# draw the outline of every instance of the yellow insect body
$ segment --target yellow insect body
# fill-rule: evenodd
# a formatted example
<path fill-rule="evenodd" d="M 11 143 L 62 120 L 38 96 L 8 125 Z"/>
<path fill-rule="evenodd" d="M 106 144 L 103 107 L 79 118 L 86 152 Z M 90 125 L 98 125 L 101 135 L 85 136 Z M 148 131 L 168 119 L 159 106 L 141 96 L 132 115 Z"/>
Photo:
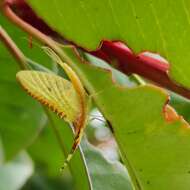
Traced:
<path fill-rule="evenodd" d="M 18 72 L 16 77 L 23 87 L 32 97 L 36 99 L 43 104 L 47 106 L 53 111 L 57 113 L 60 117 L 65 119 L 66 122 L 72 123 L 75 129 L 76 135 L 72 147 L 71 151 L 66 160 L 64 164 L 63 168 L 67 165 L 78 146 L 81 140 L 84 129 L 86 125 L 87 120 L 88 112 L 89 99 L 86 93 L 80 80 L 73 70 L 66 64 L 62 62 L 56 54 L 51 50 L 47 49 L 48 53 L 65 71 L 69 78 L 70 78 L 71 82 L 67 80 L 52 73 L 48 73 L 36 71 L 22 71 Z"/>
<path fill-rule="evenodd" d="M 43 104 L 48 106 L 51 110 L 57 113 L 60 117 L 64 117 L 64 119 L 68 122 L 75 122 L 75 120 L 80 113 L 80 110 L 77 108 L 80 106 L 79 97 L 74 88 L 71 82 L 68 81 L 56 75 L 43 72 L 35 71 L 19 71 L 16 76 L 18 80 L 23 87 L 31 96 L 39 101 Z"/>

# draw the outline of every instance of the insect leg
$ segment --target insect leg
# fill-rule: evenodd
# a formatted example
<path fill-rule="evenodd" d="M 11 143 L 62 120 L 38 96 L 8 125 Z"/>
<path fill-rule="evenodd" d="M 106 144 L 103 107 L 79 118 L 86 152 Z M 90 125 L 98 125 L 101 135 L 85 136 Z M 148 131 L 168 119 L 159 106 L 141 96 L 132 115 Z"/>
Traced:
<path fill-rule="evenodd" d="M 66 159 L 62 167 L 61 166 L 61 170 L 64 170 L 67 166 L 72 158 L 80 143 L 83 135 L 84 129 L 85 128 L 80 128 L 77 133 L 77 134 L 74 139 L 74 142 L 72 146 L 71 150 Z"/>

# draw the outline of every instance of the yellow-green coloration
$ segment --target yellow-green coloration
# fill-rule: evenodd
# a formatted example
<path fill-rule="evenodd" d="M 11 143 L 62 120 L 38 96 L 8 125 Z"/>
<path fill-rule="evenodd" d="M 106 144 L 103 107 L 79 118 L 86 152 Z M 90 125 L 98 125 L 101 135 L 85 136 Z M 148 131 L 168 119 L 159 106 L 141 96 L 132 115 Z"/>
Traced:
<path fill-rule="evenodd" d="M 80 80 L 76 74 L 72 69 L 72 68 L 67 65 L 67 64 L 62 62 L 62 61 L 56 53 L 51 49 L 47 47 L 44 47 L 45 52 L 60 66 L 61 66 L 66 73 L 70 79 L 72 83 L 72 84 L 76 91 L 79 97 L 80 105 L 80 114 L 78 120 L 77 119 L 78 124 L 75 124 L 76 132 L 78 133 L 79 130 L 81 130 L 81 127 L 80 127 L 82 123 L 86 124 L 87 117 L 88 113 L 88 109 L 89 99 L 88 101 L 87 95 Z"/>
<path fill-rule="evenodd" d="M 79 98 L 71 82 L 68 81 L 56 75 L 43 72 L 35 71 L 21 71 L 17 73 L 17 78 L 18 80 L 26 91 L 34 98 L 41 102 L 42 104 L 46 105 L 55 112 L 62 118 L 63 118 L 68 122 L 74 122 L 79 113 Z"/>
<path fill-rule="evenodd" d="M 65 162 L 63 168 L 67 165 L 76 149 L 80 143 L 86 124 L 87 120 L 89 104 L 89 99 L 86 93 L 80 80 L 73 70 L 66 64 L 62 62 L 60 58 L 51 50 L 47 49 L 48 53 L 53 59 L 55 61 L 63 68 L 71 81 L 66 80 L 63 78 L 52 73 L 53 74 L 43 72 L 35 71 L 22 71 L 18 72 L 16 77 L 23 87 L 32 97 L 36 99 L 44 105 L 48 106 L 51 110 L 55 112 L 62 118 L 66 121 L 73 124 L 75 131 L 76 135 L 72 147 L 71 151 L 67 157 Z"/>

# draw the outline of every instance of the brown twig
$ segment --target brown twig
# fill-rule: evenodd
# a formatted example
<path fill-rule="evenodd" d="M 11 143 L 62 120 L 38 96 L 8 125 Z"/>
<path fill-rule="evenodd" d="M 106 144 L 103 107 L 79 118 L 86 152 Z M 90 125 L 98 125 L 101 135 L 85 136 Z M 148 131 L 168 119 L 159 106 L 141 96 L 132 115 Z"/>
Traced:
<path fill-rule="evenodd" d="M 10 37 L 2 27 L 0 25 L 0 39 L 5 45 L 12 55 L 14 56 L 18 63 L 21 69 L 27 69 L 27 66 L 26 59 L 23 53 L 22 52 L 16 45 Z"/>
<path fill-rule="evenodd" d="M 51 39 L 51 38 L 44 34 L 42 32 L 35 28 L 31 25 L 26 22 L 16 15 L 10 7 L 9 4 L 5 3 L 2 7 L 2 10 L 5 16 L 12 22 L 16 25 L 20 27 L 23 31 L 27 32 L 28 34 L 33 36 L 37 39 L 42 43 L 43 43 L 51 48 L 59 55 L 60 55 L 63 60 L 64 61 L 70 64 L 71 60 L 62 50 L 59 46 L 57 42 Z"/>

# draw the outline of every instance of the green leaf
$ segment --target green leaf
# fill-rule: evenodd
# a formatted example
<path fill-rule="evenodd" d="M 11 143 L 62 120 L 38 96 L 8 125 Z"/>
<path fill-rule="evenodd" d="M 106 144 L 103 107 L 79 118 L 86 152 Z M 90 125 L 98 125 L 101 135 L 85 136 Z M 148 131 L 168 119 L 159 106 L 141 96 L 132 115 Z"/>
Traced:
<path fill-rule="evenodd" d="M 120 40 L 125 43 L 137 53 L 144 51 L 156 52 L 167 59 L 171 64 L 170 74 L 174 80 L 190 88 L 190 82 L 189 78 L 190 72 L 189 66 L 190 54 L 189 55 L 190 47 L 190 34 L 190 2 L 187 0 L 140 0 L 142 1 L 136 0 L 107 0 L 103 1 L 99 0 L 94 1 L 84 0 L 77 1 L 65 0 L 57 0 L 53 1 L 49 0 L 39 2 L 38 0 L 29 0 L 29 2 L 37 13 L 54 29 L 64 36 L 67 40 L 72 41 L 82 47 L 88 49 L 93 50 L 97 48 L 102 40 Z M 49 7 L 51 7 L 51 11 L 49 11 Z"/>
<path fill-rule="evenodd" d="M 17 83 L 16 80 L 16 73 L 19 69 L 18 65 L 11 55 L 7 50 L 1 42 L 0 44 L 0 61 L 1 65 L 0 74 L 0 121 L 0 134 L 4 148 L 5 152 L 5 158 L 9 159 L 13 158 L 18 152 L 33 142 L 39 131 L 44 124 L 44 115 L 40 106 L 24 93 Z M 23 49 L 23 51 L 27 51 L 30 52 L 30 57 L 34 57 L 39 55 L 39 60 L 44 58 L 41 54 L 36 48 L 32 49 L 29 49 L 28 42 L 23 39 L 27 36 L 25 34 L 16 28 L 11 25 L 0 15 L 1 24 L 11 33 L 18 43 Z"/>
<path fill-rule="evenodd" d="M 129 77 L 116 69 L 115 69 L 107 63 L 104 61 L 100 59 L 89 54 L 85 54 L 87 60 L 92 64 L 98 67 L 110 70 L 112 73 L 112 78 L 117 84 L 128 87 L 132 87 L 137 86 L 137 82 L 131 79 L 131 77 Z"/>
<path fill-rule="evenodd" d="M 59 176 L 60 174 L 59 170 L 62 165 L 64 160 L 64 156 L 62 152 L 59 144 L 52 129 L 51 128 L 51 123 L 49 122 L 48 121 L 46 125 L 43 129 L 36 140 L 32 145 L 28 147 L 28 151 L 35 163 L 37 167 L 41 167 L 45 172 L 47 176 Z M 63 140 L 66 141 L 64 138 L 64 136 L 66 133 L 64 128 L 69 128 L 68 127 L 64 122 L 60 121 L 60 128 L 59 126 L 62 136 L 63 134 Z M 52 156 L 48 156 L 49 151 L 50 152 L 54 155 Z M 70 131 L 67 129 L 66 129 L 66 131 Z"/>
<path fill-rule="evenodd" d="M 111 162 L 107 160 L 102 156 L 101 152 L 91 145 L 84 139 L 81 144 L 80 148 L 81 147 L 84 154 L 87 167 L 89 172 L 90 178 L 92 184 L 93 190 L 98 190 L 104 187 L 104 189 L 115 190 L 117 187 L 121 189 L 131 190 L 128 174 L 125 168 L 118 162 Z M 40 163 L 40 165 L 44 166 L 45 171 L 47 170 L 49 176 L 59 176 L 58 169 L 63 163 L 63 157 L 60 149 L 55 137 L 50 129 L 49 123 L 46 128 L 44 128 L 37 141 L 29 148 L 29 152 L 32 157 L 36 163 Z M 75 164 L 80 165 L 79 159 L 77 162 L 71 160 L 70 167 L 74 169 L 71 175 L 74 177 L 76 172 L 77 175 L 80 174 L 81 181 L 85 184 L 85 179 L 82 175 L 84 170 L 82 169 L 75 170 Z M 60 131 L 62 135 L 64 140 L 69 133 L 68 129 L 65 130 L 68 126 L 57 119 L 53 116 L 57 122 L 55 123 L 60 125 Z M 53 152 L 53 156 L 47 156 L 47 152 Z M 73 159 L 78 159 L 78 155 L 74 155 Z M 82 188 L 86 188 L 83 184 Z M 80 189 L 82 187 L 77 187 Z"/>
<path fill-rule="evenodd" d="M 48 173 L 51 175 L 59 175 L 60 170 L 59 170 L 62 166 L 65 159 L 63 155 L 63 151 L 66 157 L 70 151 L 74 138 L 74 136 L 73 132 L 69 126 L 61 119 L 58 116 L 51 112 L 50 111 L 48 115 L 49 121 L 49 122 L 47 127 L 52 127 L 53 130 L 56 130 L 56 134 L 59 134 L 59 139 L 64 143 L 62 147 L 55 141 L 56 136 L 52 134 L 53 131 L 47 128 L 44 128 L 38 139 L 29 149 L 29 151 L 34 159 L 43 163 L 46 164 Z M 70 161 L 68 166 L 71 173 L 73 177 L 75 189 L 78 190 L 87 190 L 91 189 L 91 180 L 89 176 L 82 150 L 80 147 L 73 156 L 72 160 Z M 48 152 L 52 153 L 53 156 L 49 156 Z M 61 150 L 62 152 L 63 150 L 62 155 L 61 154 Z"/>
<path fill-rule="evenodd" d="M 174 107 L 177 112 L 185 118 L 185 120 L 189 122 L 190 124 L 190 100 L 187 99 L 176 94 L 172 93 L 171 92 L 170 101 L 170 106 L 171 104 L 173 108 Z"/>
<path fill-rule="evenodd" d="M 88 168 L 92 181 L 93 190 L 99 190 L 103 188 L 104 189 L 114 190 L 119 189 L 132 190 L 132 188 L 127 171 L 123 165 L 117 161 L 112 162 L 107 160 L 98 149 L 88 143 L 88 141 L 84 138 L 81 144 L 81 146 L 83 149 Z"/>
<path fill-rule="evenodd" d="M 33 164 L 29 156 L 24 152 L 22 152 L 13 160 L 6 163 L 0 165 L 0 189 L 3 190 L 17 190 L 21 188 L 26 182 L 33 172 Z"/>
<path fill-rule="evenodd" d="M 163 108 L 167 100 L 167 94 L 159 88 L 153 86 L 147 85 L 131 88 L 118 87 L 111 79 L 111 73 L 87 64 L 83 64 L 82 62 L 72 49 L 68 48 L 64 48 L 64 51 L 71 59 L 69 63 L 79 75 L 85 86 L 91 94 L 102 113 L 111 124 L 113 128 L 114 134 L 119 145 L 124 162 L 127 167 L 136 189 L 157 190 L 166 190 L 170 189 L 177 190 L 179 189 L 188 190 L 190 185 L 189 177 L 190 159 L 189 151 L 190 145 L 190 129 L 180 118 L 170 123 L 165 120 L 163 112 Z"/>

